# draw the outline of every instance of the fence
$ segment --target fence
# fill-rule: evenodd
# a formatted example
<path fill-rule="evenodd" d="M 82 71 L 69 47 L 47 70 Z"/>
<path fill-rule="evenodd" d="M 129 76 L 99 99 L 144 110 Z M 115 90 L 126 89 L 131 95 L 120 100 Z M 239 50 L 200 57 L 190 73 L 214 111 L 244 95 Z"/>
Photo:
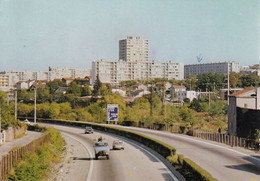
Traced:
<path fill-rule="evenodd" d="M 233 146 L 242 147 L 249 149 L 258 151 L 259 149 L 259 145 L 260 143 L 254 140 L 244 138 L 240 138 L 235 136 L 229 135 L 224 134 L 216 133 L 205 132 L 197 130 L 194 130 L 193 132 L 193 136 L 203 139 L 208 140 L 215 141 L 221 143 L 223 143 L 229 145 L 233 147 Z"/>
<path fill-rule="evenodd" d="M 207 132 L 205 132 L 197 130 L 191 130 L 184 126 L 180 126 L 179 124 L 160 124 L 154 123 L 146 124 L 142 122 L 139 122 L 139 127 L 144 128 L 146 128 L 156 130 L 166 131 L 174 133 L 182 133 L 187 134 L 188 130 L 189 131 L 189 135 L 203 139 L 208 140 L 214 141 L 232 146 L 243 147 L 247 149 L 249 149 L 259 151 L 259 146 L 260 143 L 254 140 L 244 138 L 240 138 L 235 136 L 223 134 Z"/>
<path fill-rule="evenodd" d="M 16 148 L 17 149 L 12 150 L 6 155 L 2 156 L 2 160 L 0 162 L 0 180 L 4 180 L 4 179 L 14 166 L 14 164 L 18 162 L 23 159 L 27 151 L 31 153 L 35 151 L 38 148 L 49 143 L 50 139 L 50 133 L 45 133 L 47 134 L 44 134 L 38 138 L 34 140 L 28 144 L 24 146 Z"/>

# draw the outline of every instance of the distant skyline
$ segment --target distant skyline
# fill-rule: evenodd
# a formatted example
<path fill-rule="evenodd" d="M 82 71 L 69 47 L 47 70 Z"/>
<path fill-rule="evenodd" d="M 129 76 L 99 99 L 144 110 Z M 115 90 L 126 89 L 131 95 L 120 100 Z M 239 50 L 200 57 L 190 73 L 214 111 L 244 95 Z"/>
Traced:
<path fill-rule="evenodd" d="M 115 62 L 119 57 L 119 40 L 124 39 L 128 36 L 138 36 L 149 41 L 149 61 L 155 60 L 161 62 L 172 60 L 186 64 L 193 64 L 197 63 L 196 55 L 203 57 L 201 63 L 230 61 L 235 61 L 243 65 L 259 64 L 260 60 L 260 0 L 221 0 L 217 1 L 199 0 L 141 0 L 60 0 L 0 0 L 0 70 L 36 71 L 40 70 L 47 71 L 49 66 L 54 67 L 81 68 L 91 68 L 92 61 L 103 59 Z"/>

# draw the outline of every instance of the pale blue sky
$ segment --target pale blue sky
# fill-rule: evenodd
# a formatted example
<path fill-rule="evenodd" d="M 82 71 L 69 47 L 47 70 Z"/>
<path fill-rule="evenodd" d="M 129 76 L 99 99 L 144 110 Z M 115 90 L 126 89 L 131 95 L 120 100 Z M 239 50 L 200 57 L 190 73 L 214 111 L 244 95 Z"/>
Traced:
<path fill-rule="evenodd" d="M 13 0 L 0 0 L 0 70 L 29 70 L 33 71 L 40 70 L 47 71 L 48 66 L 56 67 L 91 68 L 92 60 L 104 59 L 113 61 L 118 60 L 118 41 L 129 36 L 139 36 L 143 39 L 149 40 L 149 60 L 156 60 L 161 62 L 172 60 L 186 64 L 192 64 L 197 63 L 196 56 L 201 54 L 203 58 L 202 63 L 224 61 L 236 61 L 243 65 L 252 65 L 260 62 L 260 0 L 135 0 Z"/>

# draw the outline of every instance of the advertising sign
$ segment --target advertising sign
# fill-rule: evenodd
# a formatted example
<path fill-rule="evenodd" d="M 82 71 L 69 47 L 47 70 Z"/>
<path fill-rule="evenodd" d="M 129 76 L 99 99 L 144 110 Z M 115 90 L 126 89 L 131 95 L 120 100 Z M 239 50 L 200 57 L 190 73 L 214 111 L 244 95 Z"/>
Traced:
<path fill-rule="evenodd" d="M 107 104 L 107 119 L 108 123 L 110 121 L 118 121 L 118 104 Z"/>

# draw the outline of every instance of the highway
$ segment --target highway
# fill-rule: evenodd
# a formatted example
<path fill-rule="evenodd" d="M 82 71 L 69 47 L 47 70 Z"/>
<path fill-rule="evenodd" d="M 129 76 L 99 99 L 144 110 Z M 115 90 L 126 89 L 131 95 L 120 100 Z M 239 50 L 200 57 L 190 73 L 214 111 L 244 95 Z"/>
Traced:
<path fill-rule="evenodd" d="M 241 148 L 227 146 L 227 145 L 205 140 L 185 135 L 177 134 L 173 134 L 168 132 L 152 130 L 132 127 L 127 127 L 115 125 L 111 125 L 113 126 L 122 128 L 133 131 L 138 132 L 157 139 L 166 143 L 176 148 L 178 154 L 181 154 L 190 159 L 213 175 L 212 176 L 220 181 L 229 181 L 233 180 L 250 181 L 260 181 L 260 152 L 256 153 L 252 151 Z"/>
<path fill-rule="evenodd" d="M 97 160 L 94 159 L 94 150 L 93 145 L 95 140 L 101 135 L 105 140 L 109 142 L 111 148 L 113 140 L 120 138 L 111 135 L 105 134 L 101 132 L 96 132 L 94 129 L 94 134 L 84 134 L 84 129 L 80 128 L 76 128 L 64 126 L 52 125 L 57 129 L 61 131 L 62 135 L 70 138 L 70 139 L 80 143 L 85 149 L 85 153 L 80 155 L 73 155 L 74 160 L 80 160 L 82 164 L 77 168 L 79 172 L 73 173 L 73 180 L 99 181 L 104 180 L 108 181 L 137 180 L 147 180 L 151 181 L 166 180 L 178 180 L 167 167 L 152 153 L 139 146 L 139 145 L 128 141 L 122 138 L 124 142 L 125 149 L 116 151 L 117 150 L 111 150 L 110 158 L 108 161 L 105 157 L 101 157 Z M 68 179 L 64 178 L 64 180 L 69 180 L 72 178 Z M 77 150 L 76 147 L 72 149 Z"/>

